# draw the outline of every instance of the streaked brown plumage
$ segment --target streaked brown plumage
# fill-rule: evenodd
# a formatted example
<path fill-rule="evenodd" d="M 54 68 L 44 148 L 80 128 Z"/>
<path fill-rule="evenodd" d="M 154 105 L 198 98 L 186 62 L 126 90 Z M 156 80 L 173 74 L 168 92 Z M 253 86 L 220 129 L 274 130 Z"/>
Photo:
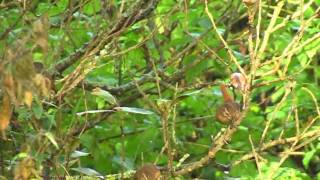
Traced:
<path fill-rule="evenodd" d="M 231 74 L 230 80 L 232 85 L 234 88 L 239 90 L 242 91 L 243 94 L 246 90 L 247 88 L 247 80 L 245 76 L 243 74 L 239 73 L 236 72 L 236 73 Z"/>
<path fill-rule="evenodd" d="M 161 175 L 160 171 L 156 165 L 150 164 L 149 164 L 142 166 L 135 174 L 134 179 L 137 180 L 160 180 L 161 176 Z"/>
<path fill-rule="evenodd" d="M 234 101 L 233 97 L 229 95 L 227 91 L 227 87 L 223 84 L 220 86 L 224 99 L 224 103 L 220 106 L 217 108 L 216 115 L 216 119 L 223 124 L 232 125 L 238 120 L 239 120 L 241 114 L 240 109 L 240 105 L 236 102 Z"/>

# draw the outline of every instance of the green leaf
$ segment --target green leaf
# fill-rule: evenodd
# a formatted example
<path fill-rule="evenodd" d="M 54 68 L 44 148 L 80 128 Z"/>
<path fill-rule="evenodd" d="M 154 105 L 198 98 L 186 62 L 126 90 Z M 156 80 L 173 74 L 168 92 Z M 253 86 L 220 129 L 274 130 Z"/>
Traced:
<path fill-rule="evenodd" d="M 265 179 L 269 177 L 271 172 L 274 173 L 273 178 L 271 179 L 285 179 L 306 180 L 310 179 L 310 177 L 306 174 L 302 172 L 298 171 L 300 170 L 298 169 L 287 167 L 282 167 L 278 168 L 278 163 L 273 162 L 269 163 L 261 163 L 261 172 L 263 172 L 254 179 Z M 277 169 L 277 171 L 275 173 L 273 169 Z"/>
<path fill-rule="evenodd" d="M 97 0 L 92 0 L 94 1 L 89 1 L 91 2 L 87 4 L 83 7 L 84 11 L 83 9 L 84 13 L 85 13 L 89 15 L 91 15 L 100 11 L 100 2 Z"/>
<path fill-rule="evenodd" d="M 91 114 L 102 113 L 109 112 L 113 112 L 113 110 L 87 110 L 89 111 L 80 112 L 76 113 L 76 115 L 81 116 L 85 114 Z"/>
<path fill-rule="evenodd" d="M 133 169 L 134 167 L 134 166 L 133 162 L 129 159 L 127 157 L 124 161 L 120 156 L 114 156 L 112 160 L 113 162 L 113 163 L 123 166 L 127 169 Z"/>
<path fill-rule="evenodd" d="M 75 151 L 69 156 L 72 158 L 84 157 L 90 155 L 90 153 L 86 153 L 81 151 Z"/>
<path fill-rule="evenodd" d="M 317 150 L 312 150 L 310 151 L 305 153 L 303 160 L 303 164 L 306 169 L 308 169 L 309 165 L 310 162 L 314 155 L 315 155 L 316 151 Z"/>
<path fill-rule="evenodd" d="M 18 154 L 13 157 L 12 162 L 14 162 L 18 159 L 22 159 L 28 157 L 28 153 L 24 152 L 22 152 Z"/>
<path fill-rule="evenodd" d="M 103 109 L 105 106 L 106 102 L 104 98 L 100 97 L 96 97 L 96 101 L 98 109 Z"/>
<path fill-rule="evenodd" d="M 272 101 L 272 102 L 276 102 L 277 101 L 281 98 L 282 98 L 282 97 L 285 92 L 285 88 L 283 87 L 281 87 L 275 91 L 272 95 L 271 97 Z"/>
<path fill-rule="evenodd" d="M 56 141 L 52 133 L 50 132 L 46 132 L 45 135 L 56 148 L 57 149 L 59 149 L 58 143 Z"/>
<path fill-rule="evenodd" d="M 41 102 L 35 101 L 36 102 L 32 104 L 32 110 L 34 114 L 37 119 L 40 119 L 43 113 L 43 108 L 41 104 L 39 103 Z"/>
<path fill-rule="evenodd" d="M 101 176 L 102 178 L 102 175 L 98 172 L 93 169 L 89 168 L 85 168 L 79 167 L 77 168 L 70 168 L 73 170 L 89 176 Z"/>
<path fill-rule="evenodd" d="M 122 111 L 131 113 L 142 114 L 148 115 L 150 114 L 154 114 L 152 113 L 154 112 L 143 109 L 132 107 L 115 107 L 114 109 L 118 111 Z"/>
<path fill-rule="evenodd" d="M 180 96 L 191 96 L 197 94 L 198 94 L 203 90 L 199 89 L 201 90 L 198 90 L 186 93 L 185 93 Z"/>
<path fill-rule="evenodd" d="M 103 90 L 100 88 L 95 88 L 92 92 L 92 94 L 97 96 L 102 97 L 108 102 L 111 104 L 117 104 L 117 100 L 116 99 L 110 92 Z"/>

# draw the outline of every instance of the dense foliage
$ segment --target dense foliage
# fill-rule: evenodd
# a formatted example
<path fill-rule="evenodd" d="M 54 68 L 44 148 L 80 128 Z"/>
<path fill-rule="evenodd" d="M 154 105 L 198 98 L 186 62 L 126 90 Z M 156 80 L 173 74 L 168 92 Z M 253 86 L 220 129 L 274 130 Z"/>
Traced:
<path fill-rule="evenodd" d="M 0 119 L 0 170 L 1 178 L 14 179 L 50 179 L 66 177 L 73 179 L 80 177 L 117 179 L 132 178 L 136 170 L 140 169 L 134 178 L 141 179 L 158 176 L 160 169 L 162 179 L 176 178 L 181 179 L 201 178 L 206 179 L 222 179 L 230 177 L 239 177 L 243 179 L 320 179 L 320 126 L 319 89 L 320 67 L 320 0 L 259 1 L 255 0 L 136 0 L 63 0 L 55 1 L 33 0 L 15 1 L 3 0 L 0 4 L 0 93 L 1 100 Z M 224 83 L 231 102 L 239 104 L 229 108 L 233 114 L 236 106 L 242 112 L 226 123 L 220 123 L 217 109 L 226 103 L 219 88 Z M 150 174 L 141 178 L 144 169 L 149 169 Z"/>

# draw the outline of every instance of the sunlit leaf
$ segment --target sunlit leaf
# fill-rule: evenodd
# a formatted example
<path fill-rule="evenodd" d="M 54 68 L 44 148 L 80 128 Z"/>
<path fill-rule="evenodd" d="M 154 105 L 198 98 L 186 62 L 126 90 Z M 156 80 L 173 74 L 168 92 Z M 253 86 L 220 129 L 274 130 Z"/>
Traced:
<path fill-rule="evenodd" d="M 3 97 L 1 110 L 0 111 L 0 131 L 4 131 L 8 127 L 10 120 L 12 112 L 11 113 L 10 101 L 8 95 L 4 95 Z"/>
<path fill-rule="evenodd" d="M 20 152 L 22 153 L 19 153 L 13 157 L 12 161 L 14 162 L 18 159 L 22 159 L 28 157 L 28 153 L 24 152 Z"/>
<path fill-rule="evenodd" d="M 99 97 L 96 98 L 97 108 L 99 109 L 103 109 L 105 107 L 106 103 L 107 102 L 103 99 L 105 98 Z"/>
<path fill-rule="evenodd" d="M 97 96 L 102 97 L 108 102 L 111 104 L 117 104 L 117 100 L 116 99 L 112 94 L 107 91 L 103 90 L 100 88 L 95 88 L 92 92 L 92 94 Z"/>
<path fill-rule="evenodd" d="M 314 156 L 316 152 L 316 150 L 312 150 L 310 151 L 305 153 L 304 156 L 303 160 L 303 164 L 306 169 L 308 169 L 309 165 L 309 164 L 311 160 Z"/>
<path fill-rule="evenodd" d="M 114 109 L 118 111 L 122 111 L 131 113 L 142 114 L 147 114 L 145 115 L 154 114 L 152 113 L 154 112 L 143 109 L 132 107 L 115 107 Z"/>
<path fill-rule="evenodd" d="M 75 151 L 69 156 L 72 158 L 84 157 L 90 155 L 90 153 L 86 153 L 81 151 Z"/>
<path fill-rule="evenodd" d="M 33 96 L 33 95 L 32 91 L 28 91 L 30 90 L 24 92 L 24 103 L 30 108 L 32 104 Z"/>
<path fill-rule="evenodd" d="M 93 169 L 89 168 L 77 167 L 79 168 L 70 168 L 73 170 L 89 176 L 102 176 L 100 173 Z"/>
<path fill-rule="evenodd" d="M 46 132 L 45 135 L 56 148 L 59 149 L 58 143 L 56 141 L 52 133 L 48 132 Z"/>
<path fill-rule="evenodd" d="M 43 96 L 48 97 L 50 93 L 51 83 L 50 79 L 46 77 L 39 73 L 38 74 L 37 73 L 33 79 L 34 82 L 38 89 L 39 87 L 40 91 L 40 92 Z"/>
<path fill-rule="evenodd" d="M 100 113 L 109 112 L 113 112 L 113 110 L 90 110 L 88 111 L 87 111 L 76 113 L 78 116 L 81 116 L 85 114 L 93 114 Z"/>
<path fill-rule="evenodd" d="M 198 94 L 203 90 L 199 89 L 201 90 L 198 90 L 186 93 L 181 96 L 189 96 L 197 94 Z"/>

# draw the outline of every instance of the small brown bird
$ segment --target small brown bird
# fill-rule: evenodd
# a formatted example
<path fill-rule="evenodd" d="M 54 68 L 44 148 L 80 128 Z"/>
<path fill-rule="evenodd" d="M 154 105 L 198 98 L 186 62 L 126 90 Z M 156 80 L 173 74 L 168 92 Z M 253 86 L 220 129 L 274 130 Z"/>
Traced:
<path fill-rule="evenodd" d="M 137 180 L 160 180 L 161 175 L 160 171 L 156 165 L 150 164 L 149 164 L 142 166 L 140 169 L 139 168 L 135 174 L 134 179 Z"/>
<path fill-rule="evenodd" d="M 235 102 L 233 97 L 228 94 L 226 85 L 224 84 L 220 85 L 220 86 L 222 94 L 223 94 L 224 102 L 222 105 L 217 108 L 216 115 L 216 119 L 220 122 L 224 124 L 230 125 L 234 125 L 235 122 L 239 120 L 241 114 L 240 109 L 240 105 L 236 102 Z"/>
<path fill-rule="evenodd" d="M 243 74 L 239 73 L 236 72 L 236 73 L 231 74 L 230 80 L 232 85 L 234 88 L 240 90 L 243 94 L 246 90 L 248 85 L 247 84 L 247 80 L 245 76 Z"/>

